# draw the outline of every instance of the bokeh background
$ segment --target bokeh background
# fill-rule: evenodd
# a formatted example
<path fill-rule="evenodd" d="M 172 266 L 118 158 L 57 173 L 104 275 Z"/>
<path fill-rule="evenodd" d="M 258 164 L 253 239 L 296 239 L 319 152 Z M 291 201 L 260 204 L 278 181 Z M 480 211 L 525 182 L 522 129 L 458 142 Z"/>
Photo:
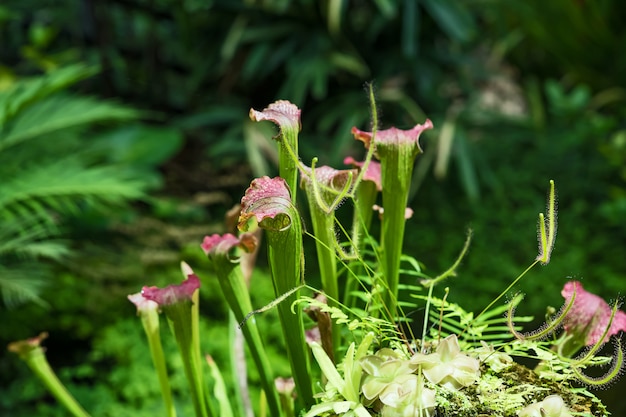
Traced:
<path fill-rule="evenodd" d="M 436 127 L 420 139 L 425 152 L 418 160 L 410 201 L 415 214 L 408 224 L 406 251 L 434 275 L 448 267 L 459 253 L 469 227 L 474 231 L 473 247 L 450 285 L 450 299 L 478 312 L 536 258 L 536 214 L 544 210 L 548 180 L 555 180 L 559 195 L 559 230 L 551 264 L 534 270 L 515 288 L 528 294 L 520 312 L 542 318 L 547 307 L 561 305 L 560 290 L 567 279 L 580 279 L 586 288 L 612 301 L 626 291 L 626 25 L 626 5 L 616 0 L 96 0 L 3 0 L 0 9 L 0 344 L 48 331 L 48 357 L 64 382 L 94 416 L 151 416 L 160 411 L 159 393 L 133 306 L 125 298 L 145 285 L 162 285 L 179 280 L 178 263 L 183 258 L 201 275 L 205 264 L 198 246 L 204 235 L 228 230 L 223 215 L 237 203 L 253 176 L 276 173 L 272 125 L 250 123 L 247 112 L 284 98 L 302 108 L 301 156 L 306 163 L 318 155 L 320 163 L 341 167 L 344 156 L 361 156 L 363 151 L 350 135 L 351 126 L 370 127 L 365 82 L 375 83 L 381 126 L 407 128 L 430 118 Z M 0 357 L 0 416 L 65 416 L 15 356 L 5 352 Z M 226 363 L 224 332 L 226 310 L 215 288 L 203 292 L 204 348 Z M 599 393 L 615 416 L 626 414 L 626 407 L 618 397 L 622 384 Z M 254 293 L 259 307 L 272 299 L 269 284 Z M 173 387 L 180 394 L 186 388 L 178 365 Z M 270 345 L 281 346 L 277 330 L 265 329 Z M 261 259 L 254 280 L 269 279 Z"/>

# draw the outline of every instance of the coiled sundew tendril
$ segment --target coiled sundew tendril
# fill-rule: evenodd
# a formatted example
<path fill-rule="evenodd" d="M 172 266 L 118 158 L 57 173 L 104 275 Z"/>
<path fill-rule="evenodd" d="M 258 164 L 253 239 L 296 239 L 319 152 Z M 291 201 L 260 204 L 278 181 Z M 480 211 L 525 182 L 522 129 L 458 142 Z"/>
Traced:
<path fill-rule="evenodd" d="M 545 324 L 537 330 L 531 332 L 525 333 L 518 332 L 515 328 L 513 318 L 516 306 L 520 303 L 523 298 L 523 294 L 519 294 L 509 303 L 509 307 L 507 313 L 507 324 L 512 334 L 519 340 L 526 340 L 531 341 L 544 339 L 555 331 L 562 325 L 563 321 L 574 304 L 576 293 L 574 292 L 568 303 L 562 307 L 555 317 L 550 322 Z"/>
<path fill-rule="evenodd" d="M 610 330 L 617 312 L 618 310 L 619 303 L 616 301 L 613 306 L 610 318 L 601 336 L 595 344 L 580 358 L 576 359 L 573 365 L 580 365 L 585 363 L 589 360 L 601 349 Z"/>
<path fill-rule="evenodd" d="M 606 387 L 616 380 L 623 372 L 625 363 L 624 360 L 624 354 L 623 347 L 621 343 L 621 339 L 617 339 L 615 343 L 615 353 L 613 357 L 611 368 L 603 375 L 599 377 L 591 377 L 583 373 L 579 367 L 575 366 L 572 368 L 574 373 L 579 380 L 586 385 L 596 388 Z"/>

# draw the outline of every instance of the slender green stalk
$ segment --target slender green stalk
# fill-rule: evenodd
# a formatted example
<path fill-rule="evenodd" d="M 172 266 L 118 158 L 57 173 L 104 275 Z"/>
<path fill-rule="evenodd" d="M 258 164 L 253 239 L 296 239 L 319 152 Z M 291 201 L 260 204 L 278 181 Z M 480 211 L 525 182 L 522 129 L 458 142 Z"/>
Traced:
<path fill-rule="evenodd" d="M 300 285 L 303 272 L 302 232 L 299 217 L 294 217 L 291 226 L 287 230 L 279 231 L 267 230 L 269 246 L 269 260 L 272 272 L 272 277 L 275 293 L 277 297 Z M 307 409 L 314 404 L 308 350 L 305 340 L 302 315 L 299 309 L 292 311 L 291 306 L 299 297 L 299 290 L 278 305 L 278 312 L 285 339 L 293 376 L 299 396 Z"/>
<path fill-rule="evenodd" d="M 48 362 L 42 349 L 38 352 L 33 354 L 31 358 L 27 360 L 27 364 L 45 385 L 55 398 L 73 415 L 77 417 L 87 417 L 89 415 L 68 391 L 57 377 Z"/>
<path fill-rule="evenodd" d="M 352 230 L 351 229 L 352 250 L 355 255 L 361 253 L 364 247 L 364 241 L 372 221 L 373 213 L 372 208 L 376 201 L 377 194 L 376 184 L 371 181 L 363 181 L 358 186 L 355 193 L 353 219 Z M 356 298 L 354 293 L 359 287 L 358 277 L 364 272 L 364 266 L 363 261 L 359 259 L 348 266 L 352 273 L 347 274 L 345 289 L 343 298 L 344 302 L 343 304 L 350 308 L 354 306 Z"/>
<path fill-rule="evenodd" d="M 200 353 L 197 347 L 197 342 L 194 337 L 192 305 L 191 301 L 181 301 L 175 304 L 162 306 L 163 310 L 167 316 L 169 325 L 177 343 L 181 356 L 184 368 L 185 374 L 188 380 L 190 388 L 190 393 L 194 407 L 195 413 L 197 417 L 211 417 L 216 416 L 205 394 L 206 394 L 202 369 L 202 362 Z"/>
<path fill-rule="evenodd" d="M 377 132 L 376 108 L 373 90 L 370 86 L 369 92 L 372 109 L 372 116 L 374 124 L 372 132 L 363 132 L 353 127 L 353 133 L 356 139 L 363 141 L 370 151 L 374 147 L 377 155 L 381 162 L 382 199 L 384 211 L 381 232 L 381 260 L 382 274 L 381 293 L 382 301 L 389 315 L 389 319 L 393 320 L 397 315 L 397 298 L 399 282 L 399 274 L 405 227 L 405 214 L 415 158 L 421 151 L 418 141 L 422 131 L 432 128 L 432 123 L 428 120 L 422 125 L 417 125 L 409 130 L 403 130 L 392 128 Z"/>
<path fill-rule="evenodd" d="M 311 177 L 304 177 L 302 183 L 307 195 L 313 229 L 322 288 L 330 306 L 337 306 L 336 302 L 339 298 L 336 249 L 343 251 L 338 246 L 335 230 L 335 210 L 337 205 L 344 197 L 352 182 L 352 171 L 340 171 L 326 166 L 316 169 L 313 164 L 311 168 Z M 333 358 L 339 347 L 339 326 L 334 322 L 325 330 L 332 333 L 332 351 L 329 355 Z M 343 188 L 342 192 L 336 193 L 335 188 Z M 325 328 L 319 326 L 320 332 Z"/>
<path fill-rule="evenodd" d="M 322 286 L 324 292 L 327 296 L 329 305 L 333 306 L 337 306 L 336 300 L 339 298 L 337 273 L 337 265 L 335 255 L 335 238 L 334 226 L 335 218 L 334 213 L 327 214 L 320 210 L 313 200 L 309 198 L 309 202 L 315 239 L 317 258 Z M 340 328 L 334 320 L 329 328 L 331 328 L 333 344 L 333 353 L 337 355 L 341 340 L 339 336 Z"/>
<path fill-rule="evenodd" d="M 462 334 L 470 328 L 474 322 L 484 314 L 509 291 L 539 262 L 539 260 L 536 260 L 523 271 L 516 279 L 511 282 L 507 288 L 503 291 L 493 300 L 469 323 L 461 334 Z"/>
<path fill-rule="evenodd" d="M 233 413 L 229 397 L 220 369 L 210 355 L 206 355 L 206 360 L 209 367 L 212 378 L 215 383 L 214 387 L 213 394 L 217 401 L 219 406 L 219 417 L 233 417 Z"/>
<path fill-rule="evenodd" d="M 307 409 L 314 404 L 308 347 L 305 341 L 302 313 L 299 309 L 292 311 L 291 306 L 300 297 L 300 291 L 294 289 L 303 283 L 304 255 L 302 245 L 302 230 L 300 215 L 293 202 L 292 194 L 296 190 L 290 190 L 285 180 L 279 177 L 275 178 L 261 177 L 252 182 L 241 202 L 242 208 L 239 220 L 239 228 L 245 231 L 248 227 L 248 220 L 254 216 L 260 228 L 265 229 L 269 248 L 268 253 L 275 296 L 279 298 L 290 293 L 277 307 L 293 377 L 300 400 Z"/>
<path fill-rule="evenodd" d="M 383 300 L 392 320 L 396 315 L 396 310 L 399 279 L 399 273 L 404 237 L 406 220 L 405 215 L 414 161 L 416 154 L 412 147 L 393 144 L 389 146 L 380 143 L 378 147 L 378 152 L 381 158 L 382 196 L 384 210 L 382 221 L 381 236 L 383 276 L 385 281 L 383 292 Z"/>
<path fill-rule="evenodd" d="M 232 312 L 239 323 L 243 322 L 247 314 L 253 310 L 249 294 L 242 271 L 238 264 L 234 264 L 225 257 L 213 257 L 214 265 L 224 297 L 228 303 Z M 263 343 L 253 315 L 242 325 L 241 329 L 249 348 L 250 353 L 259 373 L 262 387 L 266 394 L 269 409 L 272 416 L 282 416 L 280 402 L 274 384 L 274 378 L 272 368 L 265 351 Z"/>
<path fill-rule="evenodd" d="M 412 162 L 407 161 L 398 154 L 392 154 L 383 160 L 382 174 L 383 192 L 383 202 L 384 210 L 381 233 L 383 275 L 385 279 L 386 288 L 383 294 L 383 301 L 390 313 L 390 318 L 395 318 L 399 280 L 399 270 L 405 231 L 405 212 L 412 168 Z"/>
<path fill-rule="evenodd" d="M 211 400 L 212 396 L 209 395 L 208 386 L 204 381 L 203 364 L 203 356 L 201 351 L 200 342 L 199 320 L 200 315 L 199 308 L 199 291 L 195 291 L 192 296 L 191 317 L 191 343 L 193 364 L 195 371 L 196 383 L 201 391 L 201 395 L 204 402 L 204 408 L 206 409 L 209 416 L 216 416 L 218 415 Z M 183 271 L 186 269 L 183 265 Z M 192 273 L 191 268 L 188 269 Z"/>
<path fill-rule="evenodd" d="M 237 414 L 240 416 L 253 417 L 253 412 L 250 399 L 250 395 L 247 378 L 247 372 L 244 341 L 245 342 L 243 334 L 237 322 L 235 317 L 231 309 L 229 316 L 229 343 L 232 354 L 228 356 L 230 360 L 231 377 L 234 382 L 235 397 Z"/>
<path fill-rule="evenodd" d="M 369 230 L 374 212 L 372 208 L 376 202 L 377 196 L 378 194 L 375 183 L 371 181 L 365 181 L 360 183 L 355 192 L 355 201 L 351 236 L 352 244 L 357 252 L 360 252 L 364 245 L 364 238 L 367 234 L 367 230 Z"/>
<path fill-rule="evenodd" d="M 165 358 L 161 342 L 159 321 L 156 303 L 154 303 L 155 308 L 151 309 L 141 310 L 139 312 L 144 330 L 147 338 L 152 358 L 156 371 L 163 399 L 167 417 L 176 417 L 176 412 L 172 396 L 168 373 L 167 372 Z"/>
<path fill-rule="evenodd" d="M 293 203 L 296 204 L 298 177 L 298 172 L 297 163 L 291 155 L 298 155 L 298 150 L 297 131 L 294 135 L 294 132 L 289 130 L 284 130 L 282 136 L 282 140 L 279 147 L 279 174 L 281 178 L 285 179 L 292 192 L 291 194 Z"/>
<path fill-rule="evenodd" d="M 140 296 L 158 304 L 166 316 L 171 330 L 175 338 L 179 350 L 190 389 L 189 391 L 195 411 L 196 417 L 214 417 L 216 413 L 213 408 L 213 404 L 209 399 L 203 376 L 203 364 L 200 349 L 198 325 L 199 315 L 199 294 L 200 280 L 193 272 L 189 266 L 183 263 L 182 267 L 183 275 L 187 277 L 180 285 L 170 285 L 164 288 L 152 287 L 143 287 Z"/>
<path fill-rule="evenodd" d="M 314 202 L 310 201 L 311 217 L 315 238 L 317 257 L 320 270 L 320 274 L 323 290 L 328 297 L 334 300 L 338 299 L 337 267 L 334 250 L 335 242 L 335 235 L 334 226 L 335 218 L 334 213 L 329 215 L 318 209 Z"/>
<path fill-rule="evenodd" d="M 25 341 L 15 342 L 9 345 L 9 350 L 17 353 L 20 357 L 43 383 L 48 390 L 71 415 L 75 417 L 91 417 L 64 386 L 50 366 L 45 355 L 44 349 L 40 345 L 41 340 L 48 336 L 44 332 L 38 337 Z"/>
<path fill-rule="evenodd" d="M 338 295 L 336 249 L 340 250 L 335 233 L 335 209 L 345 197 L 353 183 L 353 170 L 336 170 L 327 166 L 315 168 L 315 158 L 310 169 L 311 175 L 303 177 L 302 185 L 306 193 L 309 205 L 315 240 L 323 290 L 329 299 L 338 300 Z"/>

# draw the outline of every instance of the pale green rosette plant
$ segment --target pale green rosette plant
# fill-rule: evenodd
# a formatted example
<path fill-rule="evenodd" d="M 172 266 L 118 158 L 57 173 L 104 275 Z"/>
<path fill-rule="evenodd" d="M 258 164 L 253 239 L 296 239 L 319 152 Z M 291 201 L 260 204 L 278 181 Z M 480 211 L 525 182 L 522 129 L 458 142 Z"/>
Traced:
<path fill-rule="evenodd" d="M 573 417 L 573 414 L 569 411 L 562 398 L 557 395 L 551 395 L 538 402 L 534 403 L 524 408 L 518 413 L 518 417 Z"/>

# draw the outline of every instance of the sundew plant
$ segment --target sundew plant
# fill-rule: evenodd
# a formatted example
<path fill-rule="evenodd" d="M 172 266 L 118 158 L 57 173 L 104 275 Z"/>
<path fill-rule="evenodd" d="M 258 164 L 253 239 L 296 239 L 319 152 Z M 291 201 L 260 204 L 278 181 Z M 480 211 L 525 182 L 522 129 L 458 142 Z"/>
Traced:
<path fill-rule="evenodd" d="M 428 120 L 408 130 L 392 128 L 380 131 L 373 92 L 370 86 L 372 132 L 353 128 L 351 133 L 366 147 L 363 161 L 346 158 L 347 170 L 318 165 L 316 158 L 307 165 L 298 157 L 298 135 L 301 128 L 299 108 L 287 101 L 277 101 L 261 111 L 249 111 L 253 121 L 269 120 L 278 126 L 279 177 L 254 178 L 242 199 L 238 221 L 239 234 L 210 235 L 197 244 L 210 260 L 212 270 L 195 273 L 188 264 L 182 263 L 184 282 L 161 288 L 147 286 L 130 297 L 142 322 L 163 398 L 163 416 L 172 417 L 179 414 L 170 387 L 168 367 L 161 345 L 159 326 L 164 315 L 178 346 L 189 385 L 187 397 L 197 417 L 234 416 L 312 417 L 316 416 L 399 417 L 468 416 L 536 417 L 609 416 L 609 412 L 590 390 L 611 384 L 625 367 L 620 332 L 626 329 L 626 314 L 585 289 L 576 281 L 567 282 L 563 289 L 564 306 L 533 332 L 522 327 L 533 318 L 514 314 L 523 301 L 523 295 L 509 293 L 533 266 L 549 263 L 557 229 L 555 182 L 549 181 L 547 211 L 539 215 L 538 228 L 539 253 L 533 263 L 477 315 L 446 299 L 454 287 L 453 278 L 471 242 L 471 232 L 448 270 L 435 277 L 424 274 L 419 261 L 402 251 L 407 218 L 413 214 L 407 203 L 414 162 L 421 152 L 420 135 L 434 125 Z M 226 368 L 200 349 L 199 296 L 204 280 L 217 280 L 231 312 L 232 342 L 239 333 L 247 346 L 246 365 L 258 375 L 258 384 L 248 385 L 245 366 L 232 370 L 237 387 L 226 386 L 219 369 Z M 41 346 L 42 336 L 11 344 L 8 349 L 18 353 L 73 416 L 90 415 L 61 384 L 49 366 Z M 275 300 L 266 306 L 253 306 L 249 295 L 260 282 L 250 282 L 250 255 L 256 251 L 261 233 L 266 244 Z M 276 309 L 285 343 L 284 360 L 289 362 L 291 375 L 278 375 L 256 321 L 265 320 L 264 311 Z M 306 276 L 303 238 L 314 240 L 316 252 L 306 262 L 318 262 L 319 277 Z M 341 224 L 334 215 L 341 204 L 353 213 L 352 224 Z M 311 217 L 306 232 L 298 208 L 306 204 Z M 518 364 L 514 358 L 533 358 L 537 364 L 534 369 Z M 380 237 L 370 235 L 372 222 L 380 220 Z M 261 391 L 259 403 L 250 401 L 249 390 Z M 590 377 L 590 367 L 602 367 L 603 375 Z M 421 319 L 407 319 L 408 312 L 423 312 Z M 299 187 L 308 201 L 296 201 Z M 439 292 L 433 290 L 444 283 L 452 285 Z M 603 349 L 611 341 L 614 350 Z"/>

